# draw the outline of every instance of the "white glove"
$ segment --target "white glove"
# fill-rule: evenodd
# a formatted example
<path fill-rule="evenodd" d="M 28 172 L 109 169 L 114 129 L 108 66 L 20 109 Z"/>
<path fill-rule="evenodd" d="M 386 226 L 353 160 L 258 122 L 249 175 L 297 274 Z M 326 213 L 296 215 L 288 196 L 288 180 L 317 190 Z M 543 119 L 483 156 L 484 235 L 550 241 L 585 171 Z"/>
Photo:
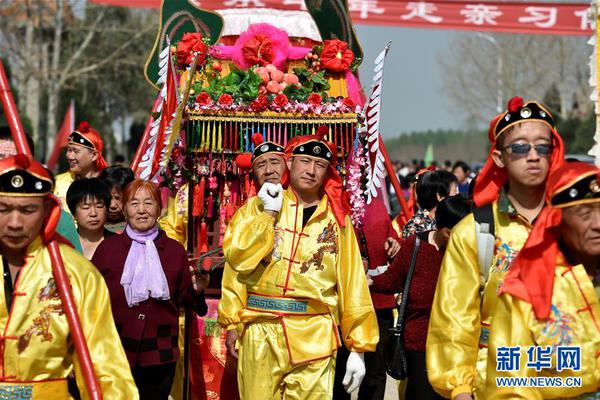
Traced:
<path fill-rule="evenodd" d="M 364 353 L 350 352 L 347 362 L 346 367 L 346 371 L 342 383 L 347 393 L 351 393 L 355 391 L 359 388 L 364 377 L 366 373 L 365 365 L 364 360 Z"/>
<path fill-rule="evenodd" d="M 265 182 L 262 186 L 260 190 L 257 195 L 263 204 L 265 211 L 269 211 L 280 212 L 282 206 L 283 198 L 283 189 L 281 184 L 276 184 Z"/>

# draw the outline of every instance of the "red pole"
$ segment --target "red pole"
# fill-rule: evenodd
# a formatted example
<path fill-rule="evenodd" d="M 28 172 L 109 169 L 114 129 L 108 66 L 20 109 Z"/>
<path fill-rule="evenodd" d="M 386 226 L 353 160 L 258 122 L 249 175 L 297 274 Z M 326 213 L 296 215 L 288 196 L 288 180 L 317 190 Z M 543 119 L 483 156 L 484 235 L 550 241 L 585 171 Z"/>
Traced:
<path fill-rule="evenodd" d="M 68 278 L 59 249 L 59 244 L 55 241 L 51 241 L 48 245 L 49 252 L 51 257 L 53 274 L 58 288 L 61 300 L 68 323 L 72 340 L 82 367 L 82 372 L 89 395 L 92 400 L 102 400 L 102 395 L 101 390 L 93 368 L 93 366 L 83 331 L 81 327 L 80 321 Z M 4 114 L 9 124 L 18 153 L 23 154 L 32 155 L 27 143 L 24 131 L 21 123 L 18 114 L 6 75 L 2 61 L 0 59 L 0 88 L 1 98 Z"/>
<path fill-rule="evenodd" d="M 384 158 L 384 163 L 389 177 L 392 185 L 396 193 L 402 212 L 400 216 L 400 222 L 404 225 L 408 221 L 409 211 L 408 206 L 404 198 L 400 184 L 386 148 L 384 144 L 383 139 L 380 134 L 379 141 L 379 147 Z"/>
<path fill-rule="evenodd" d="M 0 59 L 0 88 L 1 100 L 6 118 L 14 140 L 18 153 L 31 155 L 31 150 L 27 142 L 23 127 L 18 115 L 10 87 L 2 61 Z"/>

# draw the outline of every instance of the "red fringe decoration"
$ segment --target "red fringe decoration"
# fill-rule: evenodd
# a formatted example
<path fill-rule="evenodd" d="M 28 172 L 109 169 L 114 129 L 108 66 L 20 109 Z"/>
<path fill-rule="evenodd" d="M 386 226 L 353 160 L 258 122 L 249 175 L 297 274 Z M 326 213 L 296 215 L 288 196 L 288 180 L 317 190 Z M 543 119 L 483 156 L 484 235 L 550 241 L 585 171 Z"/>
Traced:
<path fill-rule="evenodd" d="M 205 183 L 205 179 L 203 176 L 200 181 L 194 188 L 193 207 L 192 216 L 197 217 L 202 216 L 204 209 L 204 201 Z"/>

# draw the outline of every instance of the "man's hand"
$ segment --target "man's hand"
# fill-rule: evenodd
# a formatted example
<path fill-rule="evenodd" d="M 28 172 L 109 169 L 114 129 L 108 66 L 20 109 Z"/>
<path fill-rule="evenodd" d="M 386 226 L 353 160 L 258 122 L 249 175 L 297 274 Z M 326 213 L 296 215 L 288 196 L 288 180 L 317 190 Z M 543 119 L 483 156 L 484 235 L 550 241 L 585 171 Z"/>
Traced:
<path fill-rule="evenodd" d="M 236 349 L 236 344 L 238 337 L 238 333 L 236 329 L 232 329 L 227 331 L 226 344 L 226 346 L 229 352 L 233 357 L 237 359 L 238 357 L 238 353 Z"/>
<path fill-rule="evenodd" d="M 400 245 L 398 241 L 392 237 L 388 237 L 384 245 L 384 249 L 386 250 L 387 254 L 390 259 L 396 256 L 396 255 L 400 249 Z"/>
<path fill-rule="evenodd" d="M 473 398 L 470 394 L 466 393 L 461 393 L 453 398 L 452 400 L 473 400 Z"/>
<path fill-rule="evenodd" d="M 364 353 L 350 352 L 347 362 L 346 367 L 346 371 L 342 383 L 347 393 L 351 393 L 355 391 L 359 388 L 364 377 L 366 372 L 364 361 Z"/>
<path fill-rule="evenodd" d="M 265 212 L 266 212 L 273 216 L 280 212 L 282 206 L 283 198 L 283 189 L 281 184 L 276 184 L 265 182 L 262 186 L 260 190 L 257 195 L 263 204 Z"/>
<path fill-rule="evenodd" d="M 209 273 L 205 271 L 199 272 L 195 265 L 189 265 L 189 268 L 191 276 L 192 285 L 195 292 L 199 294 L 205 290 L 209 283 L 210 277 Z"/>

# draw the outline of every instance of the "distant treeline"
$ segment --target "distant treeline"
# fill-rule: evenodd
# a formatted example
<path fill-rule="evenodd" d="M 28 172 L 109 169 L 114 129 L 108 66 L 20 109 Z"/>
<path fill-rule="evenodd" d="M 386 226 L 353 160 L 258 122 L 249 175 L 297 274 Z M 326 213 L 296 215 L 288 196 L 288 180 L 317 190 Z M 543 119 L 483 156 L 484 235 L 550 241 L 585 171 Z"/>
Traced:
<path fill-rule="evenodd" d="M 395 138 L 385 139 L 385 144 L 392 159 L 408 162 L 414 159 L 423 160 L 428 145 L 433 144 L 434 159 L 441 164 L 446 160 L 463 160 L 470 163 L 478 163 L 484 161 L 490 149 L 490 145 L 487 136 L 487 131 L 472 130 L 468 131 L 450 130 L 440 130 L 416 132 L 400 135 Z M 592 148 L 595 129 L 595 116 L 592 112 L 585 119 L 572 118 L 558 121 L 557 129 L 563 138 L 567 154 L 586 154 Z"/>
<path fill-rule="evenodd" d="M 459 160 L 463 160 L 470 163 L 482 162 L 485 158 L 489 149 L 489 143 L 487 137 L 487 133 L 483 131 L 431 130 L 423 132 L 415 132 L 404 134 L 392 139 L 385 139 L 385 144 L 392 159 L 408 162 L 414 159 L 423 160 L 428 145 L 432 143 L 434 159 L 440 164 L 447 160 L 454 161 Z"/>

